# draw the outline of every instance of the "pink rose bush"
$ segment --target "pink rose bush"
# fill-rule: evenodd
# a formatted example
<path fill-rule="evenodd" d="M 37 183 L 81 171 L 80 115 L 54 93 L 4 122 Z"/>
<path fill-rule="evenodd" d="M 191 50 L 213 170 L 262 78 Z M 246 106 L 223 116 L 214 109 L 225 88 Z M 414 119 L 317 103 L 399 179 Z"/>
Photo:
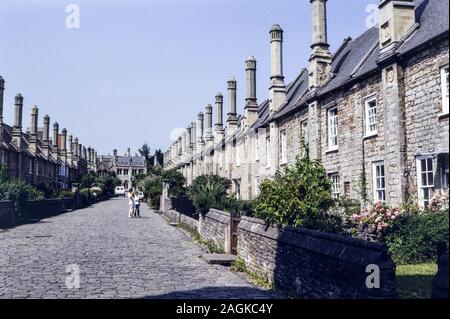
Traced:
<path fill-rule="evenodd" d="M 360 214 L 353 214 L 351 218 L 352 223 L 354 224 L 359 234 L 363 234 L 363 237 L 374 237 L 379 238 L 385 230 L 386 230 L 391 226 L 393 222 L 399 218 L 403 213 L 402 209 L 396 208 L 391 208 L 384 204 L 379 202 L 370 208 L 363 208 Z"/>

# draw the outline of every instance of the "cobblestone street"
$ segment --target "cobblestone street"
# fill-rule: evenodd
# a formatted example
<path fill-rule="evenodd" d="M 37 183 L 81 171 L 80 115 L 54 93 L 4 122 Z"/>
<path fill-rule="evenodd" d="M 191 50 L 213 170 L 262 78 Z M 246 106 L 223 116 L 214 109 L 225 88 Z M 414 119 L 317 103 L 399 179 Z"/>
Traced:
<path fill-rule="evenodd" d="M 221 266 L 210 265 L 199 258 L 203 251 L 182 232 L 166 223 L 160 215 L 154 214 L 143 204 L 141 219 L 131 219 L 127 217 L 127 201 L 123 199 L 112 199 L 87 208 L 14 228 L 0 234 L 0 298 L 248 298 L 267 298 L 271 296 L 268 292 L 254 287 L 238 275 Z M 65 271 L 74 268 L 68 265 L 78 265 L 80 272 L 80 287 L 69 289 L 66 285 L 66 280 L 71 273 Z"/>

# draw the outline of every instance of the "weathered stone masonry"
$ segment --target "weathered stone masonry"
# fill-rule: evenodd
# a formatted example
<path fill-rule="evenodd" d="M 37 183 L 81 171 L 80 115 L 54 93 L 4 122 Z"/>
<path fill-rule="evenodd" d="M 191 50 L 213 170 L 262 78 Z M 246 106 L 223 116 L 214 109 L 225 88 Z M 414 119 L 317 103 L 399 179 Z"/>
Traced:
<path fill-rule="evenodd" d="M 449 121 L 448 116 L 448 0 L 424 1 L 380 1 L 380 23 L 355 39 L 347 38 L 331 56 L 327 45 L 325 0 L 312 0 L 313 36 L 312 52 L 308 68 L 304 68 L 293 82 L 284 86 L 282 55 L 283 31 L 277 24 L 270 30 L 271 58 L 271 84 L 269 88 L 269 98 L 260 104 L 255 113 L 256 94 L 254 88 L 257 61 L 252 57 L 246 59 L 247 90 L 244 116 L 236 116 L 235 79 L 228 80 L 228 112 L 227 127 L 222 126 L 222 94 L 216 96 L 216 121 L 213 141 L 206 145 L 202 121 L 198 122 L 196 140 L 187 141 L 191 148 L 181 147 L 179 138 L 166 153 L 165 162 L 166 168 L 179 168 L 190 181 L 201 174 L 214 173 L 233 179 L 232 192 L 241 198 L 252 199 L 259 193 L 258 184 L 265 178 L 271 177 L 279 169 L 301 155 L 300 136 L 307 137 L 310 157 L 321 162 L 335 181 L 334 196 L 346 195 L 358 199 L 364 194 L 372 202 L 381 200 L 395 205 L 416 197 L 420 205 L 425 205 L 435 191 L 448 189 Z M 428 158 L 433 162 L 426 167 L 433 172 L 433 179 L 421 186 L 419 176 L 423 160 Z M 330 123 L 330 113 L 336 107 L 336 120 Z M 335 130 L 336 144 L 330 146 L 331 134 Z M 363 176 L 366 184 L 362 184 Z"/>

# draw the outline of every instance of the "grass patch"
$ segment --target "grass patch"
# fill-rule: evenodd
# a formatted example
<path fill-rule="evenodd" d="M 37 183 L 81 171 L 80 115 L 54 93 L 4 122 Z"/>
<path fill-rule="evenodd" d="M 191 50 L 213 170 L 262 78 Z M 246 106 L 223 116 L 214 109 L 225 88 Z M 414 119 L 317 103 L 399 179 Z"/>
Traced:
<path fill-rule="evenodd" d="M 424 263 L 420 264 L 398 265 L 396 271 L 397 291 L 401 299 L 424 299 L 431 298 L 432 288 L 432 280 L 437 272 L 438 268 L 436 263 Z"/>
<path fill-rule="evenodd" d="M 209 253 L 214 254 L 223 254 L 224 250 L 218 246 L 216 244 L 213 240 L 207 240 L 203 239 L 196 229 L 194 229 L 188 225 L 183 223 L 179 223 L 177 227 L 178 227 L 184 230 L 189 233 L 192 239 L 197 243 L 205 247 Z"/>
<path fill-rule="evenodd" d="M 263 288 L 270 290 L 273 290 L 274 288 L 272 284 L 265 275 L 254 272 L 248 270 L 243 260 L 239 258 L 237 258 L 232 264 L 230 268 L 232 271 L 245 273 L 250 280 L 252 282 L 256 285 Z"/>

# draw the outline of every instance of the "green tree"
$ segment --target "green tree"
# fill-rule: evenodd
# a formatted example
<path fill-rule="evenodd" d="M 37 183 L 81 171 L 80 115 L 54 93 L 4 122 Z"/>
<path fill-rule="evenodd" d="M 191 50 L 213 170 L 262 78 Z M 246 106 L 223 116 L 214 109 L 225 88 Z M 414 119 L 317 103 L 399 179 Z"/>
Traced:
<path fill-rule="evenodd" d="M 210 208 L 225 209 L 231 201 L 228 198 L 227 192 L 231 185 L 231 181 L 229 179 L 216 175 L 211 174 L 209 175 L 203 175 L 196 177 L 188 189 L 188 193 L 198 213 L 207 213 Z"/>
<path fill-rule="evenodd" d="M 324 168 L 319 162 L 311 161 L 307 155 L 302 157 L 298 157 L 293 165 L 287 166 L 281 171 L 277 172 L 274 178 L 265 180 L 261 183 L 260 194 L 257 200 L 254 210 L 254 215 L 259 218 L 264 219 L 268 224 L 283 225 L 285 224 L 297 227 L 301 227 L 332 232 L 339 232 L 341 221 L 339 217 L 330 215 L 327 212 L 332 203 L 331 188 L 331 183 Z"/>
<path fill-rule="evenodd" d="M 151 162 L 150 147 L 146 141 L 138 151 L 140 155 L 140 156 L 144 157 L 146 163 L 147 169 L 147 171 L 150 171 L 150 168 L 152 164 Z"/>

